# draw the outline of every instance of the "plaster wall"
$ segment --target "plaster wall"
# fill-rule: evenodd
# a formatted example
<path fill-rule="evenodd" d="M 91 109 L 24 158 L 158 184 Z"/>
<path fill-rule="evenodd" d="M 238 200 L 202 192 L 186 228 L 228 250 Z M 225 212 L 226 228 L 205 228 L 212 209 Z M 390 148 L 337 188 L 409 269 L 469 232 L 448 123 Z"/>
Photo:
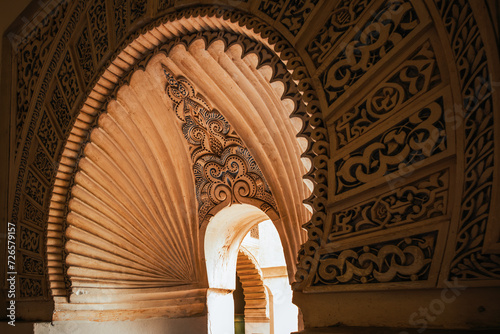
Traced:
<path fill-rule="evenodd" d="M 270 333 L 270 323 L 252 323 L 246 322 L 245 325 L 245 334 L 253 334 Z M 278 333 L 280 332 L 276 332 L 274 333 Z"/>
<path fill-rule="evenodd" d="M 131 321 L 114 321 L 104 322 L 82 321 L 68 321 L 48 323 L 38 323 L 34 325 L 34 334 L 64 334 L 68 333 L 79 334 L 91 333 L 96 334 L 111 334 L 115 333 L 124 334 L 138 334 L 169 333 L 176 334 L 207 333 L 206 317 L 195 317 L 191 318 L 180 318 L 176 319 L 160 318 L 143 319 Z"/>
<path fill-rule="evenodd" d="M 274 326 L 274 333 L 281 334 L 293 332 L 297 330 L 298 326 L 298 309 L 292 302 L 292 292 L 288 284 L 286 276 L 279 277 L 264 278 L 264 284 L 268 287 L 272 294 L 273 298 Z"/>
<path fill-rule="evenodd" d="M 280 238 L 278 232 L 270 220 L 262 222 L 259 226 L 259 247 L 262 251 L 259 257 L 259 264 L 262 268 L 282 266 L 286 265 L 285 259 L 283 254 L 283 250 Z"/>

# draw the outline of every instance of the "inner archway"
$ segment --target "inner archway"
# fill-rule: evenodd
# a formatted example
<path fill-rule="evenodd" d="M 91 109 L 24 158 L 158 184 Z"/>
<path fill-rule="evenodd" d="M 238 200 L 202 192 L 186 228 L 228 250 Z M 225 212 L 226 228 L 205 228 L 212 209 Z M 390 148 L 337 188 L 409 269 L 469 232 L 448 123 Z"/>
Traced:
<path fill-rule="evenodd" d="M 4 133 L 10 144 L 4 151 L 9 158 L 7 172 L 1 175 L 9 192 L 1 195 L 7 223 L 18 225 L 17 282 L 22 300 L 17 300 L 20 319 L 26 317 L 31 303 L 48 306 L 39 320 L 111 319 L 118 313 L 122 319 L 155 316 L 176 317 L 175 310 L 190 284 L 192 302 L 183 315 L 205 316 L 206 269 L 199 264 L 202 248 L 192 184 L 190 152 L 172 141 L 150 140 L 154 145 L 141 145 L 139 159 L 130 159 L 158 168 L 150 180 L 152 169 L 118 163 L 117 155 L 136 154 L 120 140 L 114 141 L 112 126 L 119 126 L 137 149 L 139 136 L 156 137 L 158 133 L 180 133 L 164 91 L 164 77 L 160 68 L 150 68 L 153 58 L 167 57 L 171 62 L 161 61 L 177 79 L 189 80 L 212 107 L 220 110 L 234 126 L 271 183 L 282 225 L 277 227 L 292 262 L 297 258 L 295 296 L 310 327 L 343 324 L 347 326 L 408 326 L 404 317 L 453 280 L 470 287 L 461 298 L 431 325 L 436 328 L 469 328 L 473 320 L 487 327 L 499 322 L 491 316 L 498 307 L 485 298 L 499 293 L 485 288 L 498 285 L 498 210 L 492 204 L 498 196 L 498 120 L 495 116 L 498 108 L 498 19 L 488 11 L 499 12 L 493 1 L 308 1 L 300 11 L 293 1 L 281 1 L 282 6 L 259 5 L 264 1 L 233 1 L 222 7 L 198 1 L 169 1 L 171 8 L 157 6 L 161 0 L 133 1 L 61 1 L 54 11 L 30 17 L 29 22 L 41 22 L 31 34 L 16 26 L 11 31 L 27 36 L 8 53 L 5 102 L 10 106 Z M 313 194 L 307 201 L 314 209 L 312 218 L 305 226 L 309 241 L 298 249 L 305 239 L 299 228 L 305 220 L 299 202 L 304 198 L 302 188 L 284 181 L 282 165 L 291 166 L 285 155 L 269 155 L 269 147 L 280 139 L 262 134 L 284 133 L 271 116 L 253 112 L 265 90 L 252 93 L 255 81 L 244 82 L 245 88 L 237 86 L 246 68 L 238 67 L 250 53 L 258 59 L 258 67 L 272 67 L 272 79 L 285 83 L 283 96 L 303 103 L 292 112 L 305 122 L 299 132 L 307 140 L 305 157 L 311 158 L 313 169 L 305 175 L 315 182 Z M 389 267 L 381 259 L 391 249 L 399 253 L 417 249 L 423 256 L 405 256 L 408 262 Z M 369 297 L 381 293 L 389 298 L 365 298 L 361 304 L 353 297 L 362 293 Z M 334 316 L 320 314 L 318 305 L 338 310 Z M 374 270 L 369 272 L 360 259 L 371 258 Z M 465 310 L 480 302 L 481 316 Z M 432 196 L 405 196 L 416 189 Z M 146 117 L 151 117 L 153 127 L 141 128 Z M 222 41 L 224 53 L 209 46 Z M 394 306 L 400 309 L 397 315 L 383 313 Z M 242 127 L 241 119 L 249 119 L 254 127 Z M 132 10 L 131 3 L 144 5 L 140 11 Z M 167 108 L 156 108 L 163 97 Z M 405 303 L 396 298 L 404 289 Z M 105 195 L 116 184 L 122 188 Z M 121 210 L 103 210 L 104 204 Z M 133 132 L 129 124 L 138 125 L 139 131 Z M 232 57 L 232 49 L 245 56 Z M 200 40 L 206 43 L 202 48 L 194 46 Z M 285 152 L 283 144 L 272 151 Z M 248 109 L 247 100 L 258 102 Z M 304 15 L 298 22 L 292 15 Z"/>
<path fill-rule="evenodd" d="M 243 316 L 244 333 L 250 333 L 254 332 L 265 333 L 271 333 L 270 328 L 271 324 L 270 313 L 270 305 L 263 279 L 262 271 L 258 262 L 259 249 L 259 245 L 254 242 L 256 239 L 251 236 L 252 232 L 257 231 L 260 224 L 251 229 L 244 238 L 238 251 L 238 255 L 236 272 L 237 290 L 239 281 L 242 287 L 244 307 L 243 312 Z M 236 314 L 238 314 L 236 309 L 237 299 L 235 295 L 235 329 L 237 329 L 236 322 Z"/>
<path fill-rule="evenodd" d="M 259 244 L 252 250 L 251 241 L 244 242 L 248 237 L 251 230 L 261 223 L 266 222 L 264 230 L 268 233 L 274 228 L 272 218 L 276 220 L 278 216 L 270 217 L 258 208 L 247 204 L 234 204 L 219 211 L 209 222 L 205 233 L 204 242 L 205 260 L 209 287 L 207 295 L 208 317 L 208 333 L 234 333 L 234 325 L 233 318 L 227 314 L 234 314 L 233 292 L 236 288 L 235 274 L 237 273 L 242 283 L 246 301 L 252 304 L 245 307 L 245 325 L 269 333 L 274 324 L 270 322 L 269 316 L 271 312 L 269 305 L 269 298 L 264 291 L 263 276 L 255 258 L 258 253 Z M 280 275 L 274 273 L 283 267 L 270 267 L 277 261 L 272 257 L 262 257 L 268 260 L 271 274 L 267 279 L 271 281 Z M 287 284 L 287 275 L 285 269 L 281 274 Z M 281 248 L 281 244 L 277 245 L 270 245 L 272 250 Z M 280 264 L 284 264 L 284 257 L 281 249 L 281 260 Z M 253 299 L 246 297 L 253 293 Z M 291 295 L 288 301 L 291 305 Z M 279 241 L 279 237 L 272 242 Z M 262 291 L 258 290 L 262 285 Z"/>
<path fill-rule="evenodd" d="M 292 292 L 287 275 L 287 266 L 285 261 L 281 239 L 272 221 L 267 220 L 253 227 L 243 240 L 239 250 L 237 266 L 237 275 L 241 280 L 243 288 L 245 305 L 244 316 L 245 333 L 250 334 L 256 333 L 271 334 L 289 334 L 297 331 L 299 326 L 298 315 L 298 308 L 292 302 Z"/>

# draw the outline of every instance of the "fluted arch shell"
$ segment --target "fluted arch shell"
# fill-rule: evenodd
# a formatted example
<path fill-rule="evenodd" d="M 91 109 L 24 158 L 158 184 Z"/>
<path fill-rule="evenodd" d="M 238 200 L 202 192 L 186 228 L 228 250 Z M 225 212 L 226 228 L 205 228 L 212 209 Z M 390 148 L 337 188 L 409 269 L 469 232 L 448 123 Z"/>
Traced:
<path fill-rule="evenodd" d="M 311 192 L 301 178 L 307 171 L 300 157 L 304 148 L 295 137 L 299 127 L 288 118 L 295 106 L 287 100 L 280 100 L 285 87 L 280 83 L 270 83 L 272 69 L 265 67 L 258 68 L 258 58 L 251 54 L 242 58 L 242 50 L 238 45 L 225 49 L 223 42 L 214 42 L 207 48 L 203 40 L 193 42 L 188 48 L 181 45 L 174 47 L 168 55 L 160 53 L 151 59 L 145 69 L 137 71 L 131 76 L 130 83 L 119 88 L 116 98 L 107 103 L 106 112 L 101 115 L 80 160 L 71 193 L 66 233 L 67 273 L 72 285 L 72 301 L 96 302 L 100 301 L 99 289 L 132 289 L 136 293 L 146 288 L 169 289 L 181 286 L 198 287 L 205 285 L 205 276 L 200 247 L 200 234 L 191 156 L 172 102 L 165 91 L 166 80 L 162 69 L 166 67 L 176 76 L 186 78 L 212 109 L 216 108 L 234 128 L 262 170 L 276 201 L 280 217 L 275 223 L 282 239 L 288 264 L 293 267 L 298 248 L 305 238 L 299 227 L 310 218 L 310 212 L 301 203 Z M 86 291 L 93 291 L 87 298 L 77 297 Z"/>

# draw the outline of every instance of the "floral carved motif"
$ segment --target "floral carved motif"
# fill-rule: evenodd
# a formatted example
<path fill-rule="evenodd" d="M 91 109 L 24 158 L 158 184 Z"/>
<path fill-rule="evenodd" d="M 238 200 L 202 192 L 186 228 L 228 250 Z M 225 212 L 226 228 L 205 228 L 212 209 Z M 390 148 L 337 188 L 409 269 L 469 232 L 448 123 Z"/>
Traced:
<path fill-rule="evenodd" d="M 493 90 L 486 55 L 485 47 L 470 5 L 468 1 L 436 0 L 436 6 L 443 19 L 444 26 L 451 43 L 451 47 L 457 65 L 463 104 L 463 113 L 458 121 L 463 126 L 465 135 L 465 151 L 464 182 L 460 215 L 455 247 L 455 254 L 452 261 L 449 275 L 450 279 L 456 277 L 462 279 L 500 279 L 500 256 L 493 254 L 483 253 L 484 238 L 487 224 L 497 224 L 490 215 L 493 186 L 494 160 L 494 117 L 492 96 Z"/>
<path fill-rule="evenodd" d="M 52 160 L 48 157 L 44 151 L 41 146 L 38 146 L 35 154 L 35 158 L 33 162 L 33 166 L 37 169 L 47 182 L 52 179 L 53 175 L 54 174 L 56 170 L 55 165 Z"/>
<path fill-rule="evenodd" d="M 335 134 L 337 138 L 336 148 L 340 149 L 352 141 L 361 136 L 368 130 L 373 128 L 377 121 L 385 119 L 397 111 L 411 99 L 417 98 L 434 87 L 441 81 L 433 50 L 429 42 L 426 42 L 408 59 L 403 62 L 396 72 L 385 81 L 372 90 L 370 94 L 353 108 L 345 113 L 333 123 L 336 129 Z"/>
<path fill-rule="evenodd" d="M 75 69 L 72 58 L 69 51 L 67 51 L 64 57 L 58 74 L 58 78 L 61 84 L 62 90 L 67 101 L 69 106 L 73 106 L 79 94 L 80 90 L 77 78 Z"/>
<path fill-rule="evenodd" d="M 127 26 L 127 0 L 114 0 L 113 9 L 114 7 L 114 19 L 115 35 L 117 40 L 121 40 L 124 36 L 126 32 Z"/>
<path fill-rule="evenodd" d="M 59 85 L 56 85 L 51 97 L 50 104 L 54 113 L 56 117 L 57 122 L 61 130 L 64 131 L 67 129 L 71 121 L 71 117 L 69 109 L 65 101 Z"/>
<path fill-rule="evenodd" d="M 133 23 L 139 19 L 144 16 L 147 10 L 147 0 L 137 0 L 135 1 L 131 1 L 130 4 L 130 22 Z"/>
<path fill-rule="evenodd" d="M 262 0 L 260 4 L 259 5 L 258 9 L 270 17 L 274 20 L 276 20 L 285 2 L 284 0 Z"/>
<path fill-rule="evenodd" d="M 175 1 L 173 0 L 158 0 L 158 10 L 160 11 L 173 7 Z"/>
<path fill-rule="evenodd" d="M 360 17 L 365 11 L 372 0 L 341 0 L 337 5 L 326 22 L 326 24 L 309 44 L 306 48 L 306 50 L 317 68 L 322 62 L 333 52 L 333 48 L 337 41 L 358 22 Z"/>
<path fill-rule="evenodd" d="M 290 1 L 287 6 L 280 20 L 283 25 L 295 36 L 299 32 L 303 25 L 306 20 L 318 2 L 318 0 L 302 0 L 300 1 Z"/>
<path fill-rule="evenodd" d="M 447 146 L 446 139 L 446 129 L 442 98 L 439 98 L 427 106 L 386 131 L 367 144 L 355 150 L 342 159 L 335 162 L 336 178 L 336 194 L 340 194 L 365 184 L 376 178 L 382 178 L 387 175 L 403 169 L 438 153 L 445 151 Z"/>
<path fill-rule="evenodd" d="M 21 241 L 19 245 L 19 248 L 25 250 L 35 253 L 39 253 L 41 250 L 41 234 L 36 231 L 30 229 L 21 225 L 20 232 L 20 237 Z"/>
<path fill-rule="evenodd" d="M 43 206 L 45 201 L 45 197 L 47 188 L 43 185 L 41 181 L 37 178 L 33 172 L 29 171 L 28 170 L 27 176 L 28 174 L 25 186 L 25 190 L 26 194 L 38 203 L 38 204 Z"/>
<path fill-rule="evenodd" d="M 31 202 L 31 200 L 26 199 L 25 202 L 23 212 L 24 210 L 24 220 L 25 220 L 43 229 L 43 225 L 45 221 L 45 215 L 43 211 L 38 208 L 35 204 Z"/>
<path fill-rule="evenodd" d="M 286 1 L 282 0 L 262 0 L 259 5 L 259 10 L 274 20 L 276 20 L 278 17 Z"/>
<path fill-rule="evenodd" d="M 335 100 L 345 93 L 346 89 L 351 86 L 357 81 L 372 67 L 377 63 L 414 29 L 418 26 L 419 20 L 415 11 L 410 2 L 401 0 L 389 1 L 376 11 L 372 19 L 367 23 L 363 27 L 345 46 L 337 55 L 325 72 L 320 75 L 320 79 L 323 86 L 326 98 L 328 104 L 332 104 Z"/>
<path fill-rule="evenodd" d="M 29 277 L 21 277 L 19 278 L 20 286 L 20 297 L 22 298 L 37 297 L 43 297 L 44 295 L 44 284 L 42 283 L 42 279 L 37 279 Z"/>
<path fill-rule="evenodd" d="M 94 64 L 92 54 L 92 48 L 90 40 L 89 33 L 87 27 L 85 27 L 82 32 L 82 34 L 79 39 L 76 46 L 77 54 L 80 66 L 82 70 L 83 74 L 83 79 L 87 85 L 90 81 L 94 72 Z"/>
<path fill-rule="evenodd" d="M 106 4 L 105 0 L 97 0 L 90 6 L 89 13 L 89 19 L 91 30 L 90 28 L 94 49 L 94 53 L 96 57 L 96 61 L 99 62 L 104 56 L 107 52 L 109 47 L 108 45 L 109 41 L 106 8 Z"/>
<path fill-rule="evenodd" d="M 44 265 L 42 260 L 27 255 L 23 255 L 22 258 L 22 273 L 25 274 L 36 275 L 40 275 L 40 276 L 44 274 Z"/>
<path fill-rule="evenodd" d="M 314 285 L 357 284 L 362 284 L 427 280 L 429 269 L 434 254 L 437 232 L 423 234 L 374 245 L 369 245 L 328 254 L 321 257 L 319 266 Z"/>
<path fill-rule="evenodd" d="M 40 141 L 47 151 L 51 157 L 54 157 L 58 147 L 59 136 L 56 133 L 54 126 L 52 122 L 47 114 L 47 110 L 43 110 L 40 123 L 38 127 L 37 134 Z"/>
<path fill-rule="evenodd" d="M 254 159 L 225 118 L 216 110 L 210 108 L 203 98 L 197 96 L 195 89 L 187 80 L 181 78 L 177 79 L 164 67 L 164 73 L 167 79 L 166 92 L 172 101 L 174 110 L 178 118 L 183 122 L 182 131 L 189 145 L 193 166 L 199 211 L 200 224 L 204 222 L 214 207 L 221 204 L 241 203 L 246 198 L 255 198 L 271 206 L 277 211 L 277 207 L 267 183 L 260 169 Z"/>

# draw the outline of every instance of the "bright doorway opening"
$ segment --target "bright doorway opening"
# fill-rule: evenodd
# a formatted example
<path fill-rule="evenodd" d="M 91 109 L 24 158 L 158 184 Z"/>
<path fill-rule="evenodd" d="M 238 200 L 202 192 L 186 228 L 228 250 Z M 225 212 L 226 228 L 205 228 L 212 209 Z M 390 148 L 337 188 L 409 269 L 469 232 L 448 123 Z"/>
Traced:
<path fill-rule="evenodd" d="M 208 318 L 208 332 L 215 334 L 287 334 L 298 330 L 298 309 L 292 302 L 292 293 L 289 281 L 283 249 L 279 235 L 271 219 L 262 211 L 254 206 L 243 204 L 237 204 L 223 209 L 213 217 L 207 227 L 204 246 L 209 288 L 207 296 Z"/>

